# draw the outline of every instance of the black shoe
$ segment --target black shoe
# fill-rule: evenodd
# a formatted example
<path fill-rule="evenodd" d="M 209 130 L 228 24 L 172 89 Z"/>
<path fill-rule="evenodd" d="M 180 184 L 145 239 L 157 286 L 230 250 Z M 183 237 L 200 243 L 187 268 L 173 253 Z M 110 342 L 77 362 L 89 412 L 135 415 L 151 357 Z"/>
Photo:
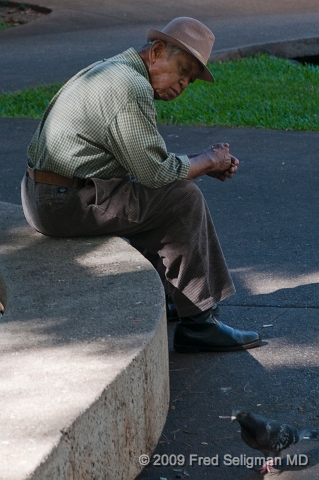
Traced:
<path fill-rule="evenodd" d="M 179 319 L 176 307 L 169 294 L 166 297 L 166 306 L 167 320 L 168 322 L 173 321 L 175 321 L 179 320 Z"/>
<path fill-rule="evenodd" d="M 174 337 L 174 350 L 179 353 L 215 352 L 213 351 L 223 352 L 247 349 L 256 347 L 260 345 L 261 339 L 258 333 L 253 331 L 243 331 L 231 328 L 211 316 L 205 323 L 197 323 L 190 320 L 189 322 L 185 319 L 176 326 Z"/>
<path fill-rule="evenodd" d="M 166 304 L 167 320 L 168 322 L 177 321 L 179 320 L 179 318 L 176 307 L 170 295 L 166 295 Z M 217 303 L 214 303 L 212 307 L 211 306 L 212 311 L 215 315 L 219 313 L 218 312 L 219 308 Z"/>

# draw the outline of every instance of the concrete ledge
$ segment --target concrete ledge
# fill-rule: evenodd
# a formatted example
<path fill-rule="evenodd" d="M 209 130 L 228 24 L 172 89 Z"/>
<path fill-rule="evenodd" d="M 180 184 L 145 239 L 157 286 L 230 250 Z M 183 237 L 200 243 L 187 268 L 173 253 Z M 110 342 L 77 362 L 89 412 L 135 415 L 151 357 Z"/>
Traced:
<path fill-rule="evenodd" d="M 231 49 L 217 51 L 211 54 L 209 62 L 213 63 L 215 62 L 235 60 L 249 56 L 254 56 L 261 53 L 265 53 L 282 58 L 295 58 L 309 56 L 315 56 L 319 55 L 319 37 L 313 37 L 309 38 L 305 38 L 286 41 L 263 44 L 250 45 Z"/>
<path fill-rule="evenodd" d="M 153 268 L 139 253 L 123 240 L 115 237 L 91 237 L 66 239 L 46 237 L 32 230 L 26 223 L 20 206 L 0 202 L 0 300 L 6 309 L 0 321 L 1 380 L 0 415 L 0 479 L 11 480 L 25 479 L 40 480 L 102 480 L 133 479 L 142 470 L 137 459 L 142 453 L 151 454 L 157 443 L 166 419 L 169 397 L 168 374 L 168 353 L 163 289 L 159 277 Z"/>

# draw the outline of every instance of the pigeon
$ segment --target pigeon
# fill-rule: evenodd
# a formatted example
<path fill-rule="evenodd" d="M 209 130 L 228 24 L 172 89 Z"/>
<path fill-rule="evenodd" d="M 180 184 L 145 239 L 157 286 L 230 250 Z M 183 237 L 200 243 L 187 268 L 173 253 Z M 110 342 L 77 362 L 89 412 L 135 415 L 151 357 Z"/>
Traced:
<path fill-rule="evenodd" d="M 233 423 L 236 419 L 239 423 L 241 428 L 241 437 L 246 444 L 252 448 L 261 451 L 266 458 L 272 455 L 279 455 L 281 451 L 303 439 L 309 439 L 314 440 L 318 438 L 319 432 L 310 428 L 305 428 L 298 430 L 295 426 L 279 422 L 245 410 L 241 408 L 233 408 L 231 419 Z M 267 461 L 260 471 L 262 473 L 269 472 L 273 462 Z"/>

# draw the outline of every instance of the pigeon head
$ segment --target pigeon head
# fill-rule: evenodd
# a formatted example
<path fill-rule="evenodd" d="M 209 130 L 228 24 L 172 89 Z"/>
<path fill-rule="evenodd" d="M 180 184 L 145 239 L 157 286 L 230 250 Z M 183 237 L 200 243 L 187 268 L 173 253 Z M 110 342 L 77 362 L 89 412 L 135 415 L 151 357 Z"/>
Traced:
<path fill-rule="evenodd" d="M 248 412 L 246 409 L 239 407 L 232 409 L 231 421 L 232 423 L 237 420 L 238 421 L 239 421 L 247 416 Z"/>

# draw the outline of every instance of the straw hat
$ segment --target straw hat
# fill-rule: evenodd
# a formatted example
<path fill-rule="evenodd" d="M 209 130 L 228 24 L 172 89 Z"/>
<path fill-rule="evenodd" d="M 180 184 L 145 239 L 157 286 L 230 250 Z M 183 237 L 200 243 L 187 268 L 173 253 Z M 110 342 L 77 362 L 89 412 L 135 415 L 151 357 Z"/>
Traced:
<path fill-rule="evenodd" d="M 162 40 L 177 46 L 183 50 L 191 54 L 202 64 L 204 68 L 198 78 L 210 82 L 214 82 L 214 78 L 206 66 L 208 60 L 215 40 L 215 37 L 208 27 L 207 27 L 197 20 L 189 17 L 179 17 L 174 19 L 164 27 L 161 31 L 154 29 L 147 30 L 147 41 Z"/>

